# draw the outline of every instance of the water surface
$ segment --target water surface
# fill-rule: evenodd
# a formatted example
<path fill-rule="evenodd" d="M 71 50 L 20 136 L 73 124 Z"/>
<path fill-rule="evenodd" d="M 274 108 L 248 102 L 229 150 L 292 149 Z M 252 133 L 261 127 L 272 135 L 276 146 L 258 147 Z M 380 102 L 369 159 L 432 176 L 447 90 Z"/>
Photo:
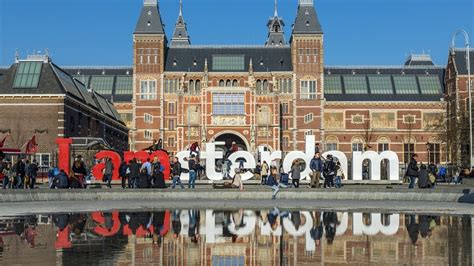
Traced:
<path fill-rule="evenodd" d="M 472 265 L 473 218 L 466 216 L 455 217 L 431 215 L 325 212 L 315 210 L 289 211 L 274 209 L 258 210 L 165 210 L 149 212 L 127 212 L 123 211 L 84 213 L 48 214 L 0 218 L 0 265 L 202 265 L 337 265 L 341 264 L 374 265 L 411 265 L 415 264 L 436 265 Z"/>

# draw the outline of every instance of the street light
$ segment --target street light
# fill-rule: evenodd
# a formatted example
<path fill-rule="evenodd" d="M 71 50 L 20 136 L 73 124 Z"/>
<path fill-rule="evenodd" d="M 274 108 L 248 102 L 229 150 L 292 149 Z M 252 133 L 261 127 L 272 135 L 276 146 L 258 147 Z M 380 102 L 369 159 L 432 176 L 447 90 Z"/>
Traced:
<path fill-rule="evenodd" d="M 466 55 L 466 60 L 468 75 L 468 85 L 469 113 L 469 128 L 470 136 L 469 134 L 470 144 L 469 148 L 470 156 L 470 166 L 471 170 L 474 166 L 473 149 L 473 140 L 472 117 L 472 101 L 471 84 L 470 75 L 471 77 L 470 60 L 470 48 L 469 37 L 468 33 L 464 30 L 460 29 L 454 33 L 452 40 L 452 44 L 451 47 L 454 53 L 455 41 L 456 37 L 459 35 L 463 35 L 464 39 L 465 39 Z"/>

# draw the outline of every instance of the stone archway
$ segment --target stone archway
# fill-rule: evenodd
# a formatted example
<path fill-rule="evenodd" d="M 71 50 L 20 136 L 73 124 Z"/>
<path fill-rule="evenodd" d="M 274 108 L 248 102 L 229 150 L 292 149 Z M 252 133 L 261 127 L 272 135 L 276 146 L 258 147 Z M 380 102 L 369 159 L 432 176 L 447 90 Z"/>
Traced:
<path fill-rule="evenodd" d="M 221 146 L 220 148 L 221 148 L 225 151 L 226 151 L 231 148 L 233 142 L 235 142 L 237 146 L 238 146 L 240 150 L 248 151 L 250 146 L 248 142 L 244 136 L 237 132 L 233 131 L 224 131 L 217 134 L 213 137 L 212 141 L 216 141 L 225 142 L 225 145 Z"/>

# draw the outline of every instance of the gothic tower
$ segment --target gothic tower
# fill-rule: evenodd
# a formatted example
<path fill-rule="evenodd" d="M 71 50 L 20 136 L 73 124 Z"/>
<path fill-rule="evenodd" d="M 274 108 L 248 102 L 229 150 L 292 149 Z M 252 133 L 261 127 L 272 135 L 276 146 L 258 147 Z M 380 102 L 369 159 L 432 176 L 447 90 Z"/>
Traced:
<path fill-rule="evenodd" d="M 285 26 L 284 22 L 281 17 L 278 16 L 277 4 L 277 0 L 275 0 L 274 9 L 274 16 L 270 18 L 267 24 L 268 29 L 269 27 L 269 32 L 267 40 L 265 44 L 267 46 L 279 46 L 286 45 L 283 28 Z"/>
<path fill-rule="evenodd" d="M 164 61 L 166 42 L 166 38 L 164 28 L 158 7 L 157 0 L 144 0 L 144 4 L 141 11 L 135 31 L 133 35 L 134 51 L 133 69 L 134 73 L 134 91 L 133 102 L 134 128 L 132 128 L 132 150 L 138 150 L 150 146 L 154 139 L 159 139 L 161 124 L 161 104 L 162 100 L 161 85 L 161 77 L 164 70 Z"/>
<path fill-rule="evenodd" d="M 190 38 L 188 34 L 186 24 L 183 17 L 182 8 L 182 0 L 180 0 L 180 4 L 179 15 L 176 23 L 175 26 L 170 46 L 173 47 L 179 46 L 181 47 L 190 45 Z"/>
<path fill-rule="evenodd" d="M 293 69 L 295 74 L 294 81 L 296 92 L 296 107 L 294 110 L 294 123 L 299 126 L 293 137 L 295 143 L 293 148 L 304 149 L 304 143 L 305 135 L 315 134 L 317 141 L 322 140 L 324 136 L 322 121 L 322 113 L 324 99 L 323 84 L 323 76 L 324 62 L 323 57 L 324 53 L 323 46 L 323 32 L 312 0 L 299 0 L 297 15 L 293 28 L 291 39 L 291 49 Z"/>

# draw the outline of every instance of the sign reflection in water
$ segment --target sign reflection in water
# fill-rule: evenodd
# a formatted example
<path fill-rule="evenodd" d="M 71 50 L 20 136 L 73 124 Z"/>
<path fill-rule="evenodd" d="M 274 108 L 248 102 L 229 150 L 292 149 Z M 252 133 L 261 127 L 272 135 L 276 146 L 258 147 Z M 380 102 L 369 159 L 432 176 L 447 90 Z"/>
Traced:
<path fill-rule="evenodd" d="M 386 262 L 397 263 L 464 264 L 472 261 L 472 226 L 470 217 L 446 217 L 367 213 L 345 213 L 310 211 L 285 211 L 274 208 L 270 210 L 255 211 L 245 210 L 225 211 L 201 210 L 172 210 L 148 212 L 97 212 L 89 214 L 62 214 L 30 216 L 0 219 L 0 265 L 40 263 L 50 264 L 52 260 L 59 264 L 74 260 L 83 263 L 95 262 L 106 263 L 157 263 L 165 265 L 183 264 L 196 265 L 225 265 L 229 263 L 251 265 L 295 265 L 299 263 L 325 262 L 330 263 L 357 262 L 361 264 Z"/>

